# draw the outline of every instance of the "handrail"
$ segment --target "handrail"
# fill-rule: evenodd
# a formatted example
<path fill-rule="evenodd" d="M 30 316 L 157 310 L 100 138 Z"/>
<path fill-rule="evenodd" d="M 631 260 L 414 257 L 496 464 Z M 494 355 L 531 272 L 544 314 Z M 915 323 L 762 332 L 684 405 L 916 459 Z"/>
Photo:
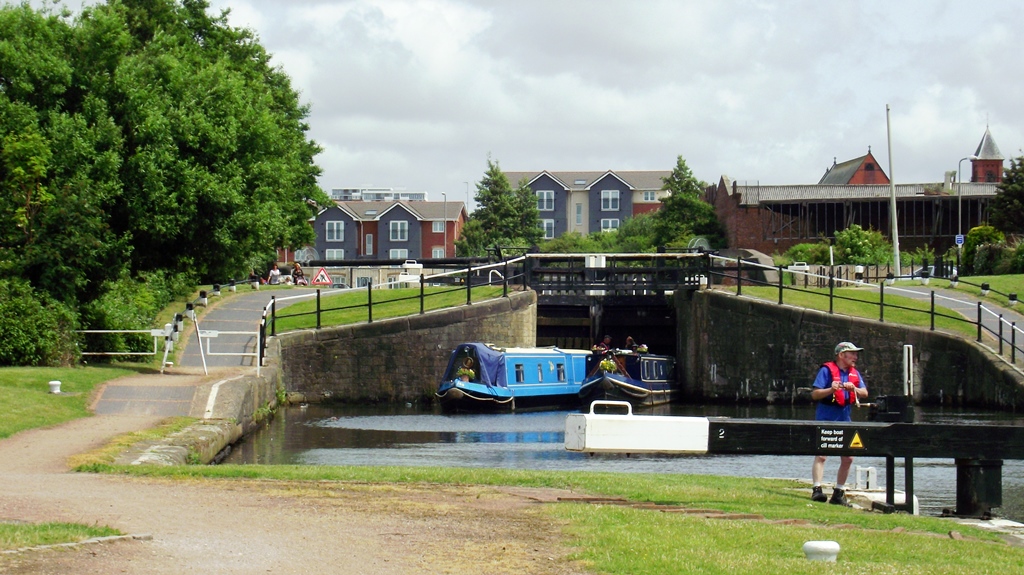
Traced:
<path fill-rule="evenodd" d="M 1024 335 L 1024 331 L 1013 322 L 1007 320 L 1001 313 L 986 306 L 981 301 L 977 301 L 977 319 L 973 320 L 957 315 L 952 315 L 936 310 L 935 300 L 944 300 L 966 306 L 972 306 L 969 302 L 930 291 L 931 308 L 927 311 L 885 302 L 885 294 L 895 292 L 920 296 L 921 292 L 891 285 L 889 280 L 875 284 L 857 280 L 848 280 L 831 275 L 826 276 L 795 270 L 786 270 L 781 266 L 768 266 L 755 261 L 730 258 L 709 254 L 709 260 L 735 265 L 736 275 L 717 271 L 713 265 L 709 267 L 709 274 L 718 277 L 735 279 L 737 295 L 742 295 L 742 284 L 768 286 L 773 284 L 744 275 L 744 271 L 753 269 L 768 270 L 779 273 L 778 287 L 779 291 L 778 305 L 784 304 L 784 294 L 786 290 L 799 291 L 829 298 L 829 314 L 834 313 L 834 300 L 855 301 L 879 306 L 879 321 L 884 323 L 884 312 L 886 308 L 899 309 L 912 312 L 929 314 L 931 331 L 935 331 L 935 319 L 939 317 L 967 323 L 977 327 L 977 343 L 983 343 L 984 334 L 988 333 L 996 342 L 997 346 L 995 350 L 1001 358 L 1006 354 L 1005 347 L 1009 348 L 1009 363 L 1015 370 L 1022 371 L 1016 365 L 1018 353 L 1024 353 L 1024 348 L 1017 342 L 1024 341 L 1018 334 Z M 787 272 L 827 281 L 828 293 L 824 294 L 791 286 L 786 286 L 782 276 Z M 879 290 L 879 299 L 877 303 L 836 294 L 833 288 L 838 284 L 845 284 Z M 985 322 L 986 316 L 991 321 Z"/>

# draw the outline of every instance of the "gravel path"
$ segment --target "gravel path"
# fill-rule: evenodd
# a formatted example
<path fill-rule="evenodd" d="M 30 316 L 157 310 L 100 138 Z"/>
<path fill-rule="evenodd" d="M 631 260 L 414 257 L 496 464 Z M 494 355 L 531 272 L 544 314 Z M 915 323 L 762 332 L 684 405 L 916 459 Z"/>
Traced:
<path fill-rule="evenodd" d="M 111 526 L 127 534 L 152 536 L 64 548 L 45 548 L 0 555 L 0 573 L 144 573 L 149 574 L 212 573 L 227 574 L 278 573 L 426 574 L 447 573 L 583 574 L 582 567 L 567 561 L 560 528 L 541 511 L 542 502 L 556 500 L 558 492 L 465 487 L 354 484 L 349 483 L 230 480 L 175 481 L 69 472 L 67 457 L 100 447 L 118 434 L 151 427 L 161 419 L 151 416 L 99 415 L 48 429 L 26 431 L 0 442 L 0 521 L 44 522 L 61 521 Z"/>

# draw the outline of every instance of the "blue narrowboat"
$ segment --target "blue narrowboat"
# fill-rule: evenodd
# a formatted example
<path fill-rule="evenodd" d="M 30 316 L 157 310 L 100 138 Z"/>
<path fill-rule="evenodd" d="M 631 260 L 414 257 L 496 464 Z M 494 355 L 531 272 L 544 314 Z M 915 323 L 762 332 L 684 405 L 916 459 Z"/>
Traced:
<path fill-rule="evenodd" d="M 587 361 L 587 376 L 581 386 L 579 394 L 585 407 L 595 400 L 617 400 L 628 401 L 638 407 L 658 405 L 666 403 L 678 398 L 681 393 L 681 388 L 677 382 L 674 357 L 629 350 L 614 349 L 590 355 Z"/>
<path fill-rule="evenodd" d="M 509 411 L 530 409 L 578 408 L 580 404 L 579 390 L 586 373 L 586 360 L 593 353 L 588 350 L 568 350 L 555 347 L 503 348 L 483 343 L 463 343 L 454 348 L 436 394 L 443 411 Z"/>

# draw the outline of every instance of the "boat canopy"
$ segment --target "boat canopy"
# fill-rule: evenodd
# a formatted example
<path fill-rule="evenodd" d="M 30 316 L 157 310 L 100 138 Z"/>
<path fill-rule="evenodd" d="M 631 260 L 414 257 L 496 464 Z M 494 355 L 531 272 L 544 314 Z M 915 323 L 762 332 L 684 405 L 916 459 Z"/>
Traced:
<path fill-rule="evenodd" d="M 477 378 L 481 384 L 507 388 L 508 384 L 507 379 L 505 353 L 491 348 L 486 343 L 461 343 L 452 354 L 446 373 L 453 374 L 460 367 L 464 365 L 464 361 L 468 358 L 473 360 L 473 368 L 477 373 Z"/>

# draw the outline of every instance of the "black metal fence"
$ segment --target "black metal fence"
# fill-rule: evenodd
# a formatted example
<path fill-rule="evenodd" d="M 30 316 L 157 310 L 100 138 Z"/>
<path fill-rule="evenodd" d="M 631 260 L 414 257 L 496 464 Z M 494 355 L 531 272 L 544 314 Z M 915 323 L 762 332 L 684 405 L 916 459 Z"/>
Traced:
<path fill-rule="evenodd" d="M 1008 355 L 1010 363 L 1016 363 L 1018 356 L 1024 358 L 1024 332 L 1015 322 L 1004 319 L 1004 313 L 994 306 L 989 307 L 979 300 L 974 304 L 937 295 L 934 289 L 929 292 L 929 310 L 923 310 L 886 300 L 887 285 L 891 286 L 895 279 L 889 276 L 876 284 L 864 278 L 851 280 L 830 273 L 826 275 L 790 270 L 782 266 L 768 267 L 753 261 L 709 256 L 712 260 L 719 261 L 720 265 L 709 266 L 709 272 L 715 283 L 735 284 L 737 295 L 742 295 L 743 285 L 778 287 L 778 305 L 784 304 L 786 291 L 800 292 L 828 299 L 828 313 L 834 313 L 836 300 L 878 306 L 878 321 L 885 322 L 886 310 L 903 310 L 914 313 L 927 314 L 931 330 L 935 330 L 936 318 L 945 318 L 974 326 L 978 343 L 983 342 L 986 333 L 995 340 L 999 355 L 1004 356 Z M 943 307 L 935 305 L 937 298 L 955 301 L 976 307 L 976 318 L 944 313 Z M 1005 297 L 1012 307 L 1018 302 L 1016 293 L 1005 293 L 993 290 L 988 283 L 976 284 L 953 277 L 949 282 L 955 287 L 960 284 L 976 287 L 983 297 L 991 293 Z M 878 301 L 874 301 L 847 296 L 836 292 L 837 285 L 866 287 L 878 290 Z M 799 281 L 793 280 L 787 285 L 786 276 L 803 276 L 803 287 L 799 286 Z M 762 279 L 770 275 L 776 278 L 774 282 Z M 889 291 L 901 291 L 901 288 L 889 287 Z M 929 278 L 925 276 L 920 280 L 924 281 Z"/>

